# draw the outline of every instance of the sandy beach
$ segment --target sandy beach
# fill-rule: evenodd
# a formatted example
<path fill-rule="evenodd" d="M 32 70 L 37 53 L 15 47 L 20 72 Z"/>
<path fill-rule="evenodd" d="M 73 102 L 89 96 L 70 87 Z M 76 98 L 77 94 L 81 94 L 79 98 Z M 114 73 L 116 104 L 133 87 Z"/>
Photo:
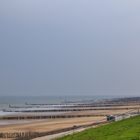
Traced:
<path fill-rule="evenodd" d="M 54 105 L 59 107 L 55 110 L 52 108 L 45 107 L 44 105 L 40 105 L 40 107 L 36 108 L 36 105 L 32 105 L 32 108 L 29 108 L 27 104 L 27 108 L 23 108 L 9 107 L 9 111 L 1 111 L 0 120 L 0 128 L 1 140 L 13 140 L 16 138 L 24 137 L 28 137 L 30 139 L 35 139 L 40 140 L 36 138 L 38 137 L 47 137 L 47 135 L 49 139 L 57 136 L 58 135 L 71 133 L 72 130 L 81 131 L 89 127 L 93 127 L 104 124 L 104 123 L 108 123 L 106 117 L 108 115 L 113 115 L 117 116 L 119 115 L 132 113 L 133 114 L 138 113 L 140 108 L 139 101 L 137 98 L 127 99 L 123 98 L 125 99 L 108 100 L 102 101 L 97 104 L 96 103 L 90 104 L 73 104 L 73 106 L 70 104 L 64 105 L 64 103 L 61 107 L 58 105 Z"/>
<path fill-rule="evenodd" d="M 104 120 L 106 120 L 106 115 L 112 114 L 113 115 L 123 114 L 129 112 L 135 112 L 139 110 L 130 108 L 137 108 L 140 106 L 138 105 L 134 105 L 130 106 L 122 106 L 112 107 L 115 109 L 108 109 L 108 107 L 105 109 L 101 110 L 97 110 L 79 111 L 67 112 L 62 115 L 94 115 L 91 117 L 83 117 L 65 118 L 45 119 L 31 120 L 19 120 L 16 122 L 16 120 L 14 120 L 15 122 L 10 124 L 2 125 L 0 127 L 0 132 L 3 133 L 9 133 L 32 132 L 38 132 L 40 133 L 45 132 L 49 132 L 57 130 L 59 130 L 75 126 L 85 125 L 86 124 L 90 124 Z M 33 113 L 26 113 L 23 115 L 33 115 Z M 8 120 L 9 122 L 13 120 Z M 13 138 L 9 139 L 7 140 L 13 140 L 11 139 Z M 123 109 L 126 108 L 128 109 Z M 116 109 L 117 107 L 117 111 Z M 5 138 L 4 140 L 6 140 Z M 12 115 L 13 117 L 13 114 Z"/>

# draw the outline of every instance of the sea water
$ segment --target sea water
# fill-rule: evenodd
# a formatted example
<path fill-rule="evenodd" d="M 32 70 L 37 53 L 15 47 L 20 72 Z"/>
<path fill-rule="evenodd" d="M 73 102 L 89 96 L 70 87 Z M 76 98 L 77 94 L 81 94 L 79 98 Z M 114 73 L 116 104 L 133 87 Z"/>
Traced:
<path fill-rule="evenodd" d="M 104 99 L 114 98 L 115 97 L 107 96 L 1 96 L 0 99 L 0 116 L 14 115 L 18 114 L 16 115 L 22 114 L 22 112 L 6 112 L 2 110 L 8 110 L 10 105 L 18 107 L 26 106 L 27 102 L 29 104 L 57 104 L 61 105 L 63 103 L 71 103 L 71 102 L 75 103 L 79 102 L 80 103 L 87 103 L 96 101 Z M 0 120 L 0 125 L 5 125 L 19 123 L 23 123 L 27 122 L 25 120 L 21 120 L 17 121 L 11 120 L 8 121 Z M 54 115 L 63 113 L 65 112 L 46 112 L 43 114 L 48 115 Z M 35 105 L 34 107 L 31 109 L 35 109 Z M 39 112 L 38 114 L 40 114 Z"/>
<path fill-rule="evenodd" d="M 0 96 L 0 107 L 2 107 L 6 105 L 6 106 L 10 104 L 17 105 L 21 105 L 22 103 L 22 105 L 26 103 L 35 104 L 61 104 L 63 102 L 76 102 L 91 101 L 103 99 L 114 98 L 110 96 Z"/>

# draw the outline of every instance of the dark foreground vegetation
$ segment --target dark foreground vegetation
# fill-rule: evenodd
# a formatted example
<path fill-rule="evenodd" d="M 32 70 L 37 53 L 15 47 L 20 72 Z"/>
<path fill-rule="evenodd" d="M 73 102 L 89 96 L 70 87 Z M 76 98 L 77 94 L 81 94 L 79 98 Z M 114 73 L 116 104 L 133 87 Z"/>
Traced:
<path fill-rule="evenodd" d="M 138 117 L 133 117 L 128 119 L 116 122 L 114 122 L 110 124 L 102 126 L 95 128 L 91 128 L 82 132 L 73 134 L 74 135 L 69 135 L 62 138 L 56 139 L 59 140 L 140 140 L 140 116 L 136 116 Z"/>

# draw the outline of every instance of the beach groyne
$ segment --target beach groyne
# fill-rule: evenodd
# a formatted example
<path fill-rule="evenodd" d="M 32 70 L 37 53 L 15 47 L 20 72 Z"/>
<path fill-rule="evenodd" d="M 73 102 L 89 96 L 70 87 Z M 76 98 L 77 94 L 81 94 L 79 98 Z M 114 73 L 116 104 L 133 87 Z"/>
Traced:
<path fill-rule="evenodd" d="M 94 117 L 107 116 L 105 115 L 100 115 L 96 114 L 98 115 L 94 114 L 96 115 L 40 115 L 40 116 L 38 115 L 34 115 L 30 116 L 32 115 L 28 116 L 6 116 L 0 117 L 0 120 L 27 120 L 25 119 L 29 120 L 28 119 L 34 120 L 32 119 L 51 119 L 66 118 L 73 118 L 88 117 Z"/>
<path fill-rule="evenodd" d="M 105 107 L 91 108 L 70 108 L 64 109 L 66 108 L 62 108 L 58 109 L 60 108 L 54 109 L 22 109 L 18 110 L 14 109 L 4 109 L 3 112 L 27 112 L 25 113 L 32 112 L 67 112 L 82 111 L 90 111 L 94 110 L 92 111 L 96 110 L 94 111 L 101 110 L 124 110 L 135 109 L 139 109 L 140 107 L 138 106 L 134 107 L 132 106 L 128 106 L 126 107 Z"/>

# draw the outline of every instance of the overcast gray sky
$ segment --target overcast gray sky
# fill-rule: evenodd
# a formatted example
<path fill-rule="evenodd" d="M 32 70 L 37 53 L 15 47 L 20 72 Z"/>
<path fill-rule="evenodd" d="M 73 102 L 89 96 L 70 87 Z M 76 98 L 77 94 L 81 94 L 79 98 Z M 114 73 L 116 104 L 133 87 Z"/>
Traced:
<path fill-rule="evenodd" d="M 1 0 L 0 3 L 0 95 L 81 95 L 140 95 L 140 0 Z"/>

